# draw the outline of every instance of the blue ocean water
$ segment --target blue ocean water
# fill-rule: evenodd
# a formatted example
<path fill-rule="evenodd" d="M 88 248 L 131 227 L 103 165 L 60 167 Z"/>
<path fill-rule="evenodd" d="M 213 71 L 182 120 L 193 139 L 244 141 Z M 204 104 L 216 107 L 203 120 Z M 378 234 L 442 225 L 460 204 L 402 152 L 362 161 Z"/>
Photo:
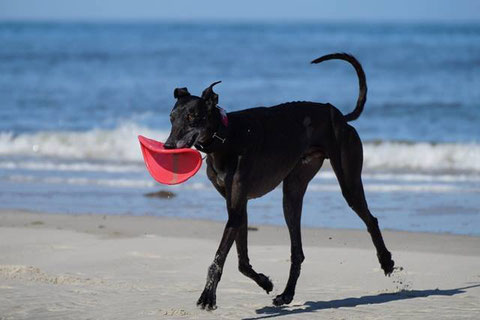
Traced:
<path fill-rule="evenodd" d="M 187 86 L 192 94 L 198 94 L 213 81 L 223 80 L 216 88 L 220 98 L 220 105 L 229 111 L 296 100 L 330 102 L 346 113 L 352 110 L 359 92 L 355 71 L 345 62 L 333 61 L 311 66 L 310 61 L 324 54 L 341 51 L 354 54 L 363 64 L 369 89 L 367 104 L 361 118 L 353 123 L 364 142 L 364 180 L 369 205 L 383 227 L 405 230 L 480 234 L 480 24 L 358 24 L 336 23 L 323 24 L 291 23 L 250 24 L 220 23 L 118 23 L 114 24 L 56 23 L 0 23 L 0 207 L 54 212 L 155 215 L 225 220 L 225 206 L 206 178 L 203 170 L 186 183 L 175 187 L 160 186 L 149 177 L 144 167 L 136 138 L 139 133 L 162 141 L 169 132 L 168 114 L 173 104 L 173 88 Z M 310 226 L 362 228 L 361 222 L 345 204 L 331 170 L 326 166 L 311 183 L 305 202 L 303 224 Z M 276 190 L 264 198 L 251 202 L 249 218 L 252 223 L 282 224 L 281 192 Z M 160 189 L 172 190 L 178 196 L 168 200 L 146 198 L 142 194 Z"/>

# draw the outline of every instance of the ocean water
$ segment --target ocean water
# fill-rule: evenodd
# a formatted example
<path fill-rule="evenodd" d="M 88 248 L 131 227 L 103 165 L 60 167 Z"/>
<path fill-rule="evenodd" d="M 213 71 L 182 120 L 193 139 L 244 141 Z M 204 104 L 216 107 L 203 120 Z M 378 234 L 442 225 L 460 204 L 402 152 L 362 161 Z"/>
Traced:
<path fill-rule="evenodd" d="M 104 24 L 55 23 L 0 23 L 0 207 L 51 212 L 150 215 L 220 220 L 226 220 L 225 204 L 206 178 L 204 166 L 196 176 L 180 186 L 161 186 L 151 179 L 144 166 L 136 136 L 140 134 L 163 141 L 169 133 L 168 114 L 174 102 L 172 89 L 185 86 L 197 95 L 213 81 L 223 80 L 216 88 L 221 106 L 229 111 L 296 100 L 330 102 L 346 113 L 352 110 L 358 94 L 358 82 L 353 68 L 344 62 L 332 61 L 312 66 L 309 61 L 328 53 L 342 51 L 354 54 L 363 64 L 369 89 L 365 110 L 360 119 L 350 124 L 356 127 L 364 143 L 364 181 L 367 198 L 372 213 L 379 218 L 381 227 L 390 229 L 480 235 L 480 25 L 476 24 L 276 24 L 154 23 Z M 326 164 L 311 183 L 305 199 L 302 223 L 307 227 L 364 228 L 359 218 L 346 205 L 331 169 Z M 249 219 L 251 223 L 284 224 L 279 188 L 266 196 L 249 202 Z M 159 190 L 170 190 L 177 195 L 170 199 L 147 198 L 143 194 Z"/>

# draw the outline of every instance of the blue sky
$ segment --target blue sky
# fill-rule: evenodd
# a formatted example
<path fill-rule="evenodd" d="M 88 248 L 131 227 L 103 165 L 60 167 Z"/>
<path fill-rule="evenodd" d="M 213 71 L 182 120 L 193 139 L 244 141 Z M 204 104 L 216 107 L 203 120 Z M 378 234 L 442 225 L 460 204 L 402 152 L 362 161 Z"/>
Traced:
<path fill-rule="evenodd" d="M 137 0 L 128 1 L 124 0 L 0 0 L 0 20 L 79 20 L 83 21 L 126 20 L 230 20 L 241 21 L 258 20 L 281 21 L 287 20 L 342 21 L 414 21 L 418 22 L 449 21 L 459 22 L 472 21 L 480 22 L 480 0 L 405 0 L 399 1 L 377 0 L 336 0 L 332 1 L 310 0 L 278 1 L 272 0 L 244 0 L 240 1 L 210 0 Z"/>

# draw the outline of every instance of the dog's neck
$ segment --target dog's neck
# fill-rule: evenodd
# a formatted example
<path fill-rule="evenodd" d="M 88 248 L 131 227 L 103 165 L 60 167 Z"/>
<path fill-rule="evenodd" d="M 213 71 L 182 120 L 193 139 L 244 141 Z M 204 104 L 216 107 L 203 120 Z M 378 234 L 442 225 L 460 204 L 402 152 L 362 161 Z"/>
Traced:
<path fill-rule="evenodd" d="M 219 116 L 218 125 L 207 141 L 201 142 L 196 142 L 195 147 L 200 151 L 206 153 L 210 153 L 218 151 L 225 148 L 227 143 L 228 135 L 228 130 L 229 122 L 228 117 L 224 109 L 217 106 Z"/>

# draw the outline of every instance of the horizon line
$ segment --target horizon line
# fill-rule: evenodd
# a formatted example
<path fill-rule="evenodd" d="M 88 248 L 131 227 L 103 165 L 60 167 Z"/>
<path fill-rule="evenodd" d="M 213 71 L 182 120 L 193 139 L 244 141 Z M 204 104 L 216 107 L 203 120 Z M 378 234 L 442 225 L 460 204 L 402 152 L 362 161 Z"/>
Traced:
<path fill-rule="evenodd" d="M 158 23 L 188 23 L 197 24 L 201 23 L 220 24 L 246 24 L 250 23 L 261 24 L 278 24 L 282 23 L 287 24 L 297 23 L 312 24 L 331 24 L 335 23 L 342 24 L 466 24 L 480 24 L 480 19 L 386 19 L 309 19 L 287 18 L 249 19 L 244 18 L 228 19 L 217 18 L 213 19 L 209 18 L 177 18 L 173 19 L 163 18 L 75 18 L 49 18 L 16 17 L 12 18 L 0 18 L 0 23 L 79 23 L 92 24 L 139 23 L 151 24 Z"/>

